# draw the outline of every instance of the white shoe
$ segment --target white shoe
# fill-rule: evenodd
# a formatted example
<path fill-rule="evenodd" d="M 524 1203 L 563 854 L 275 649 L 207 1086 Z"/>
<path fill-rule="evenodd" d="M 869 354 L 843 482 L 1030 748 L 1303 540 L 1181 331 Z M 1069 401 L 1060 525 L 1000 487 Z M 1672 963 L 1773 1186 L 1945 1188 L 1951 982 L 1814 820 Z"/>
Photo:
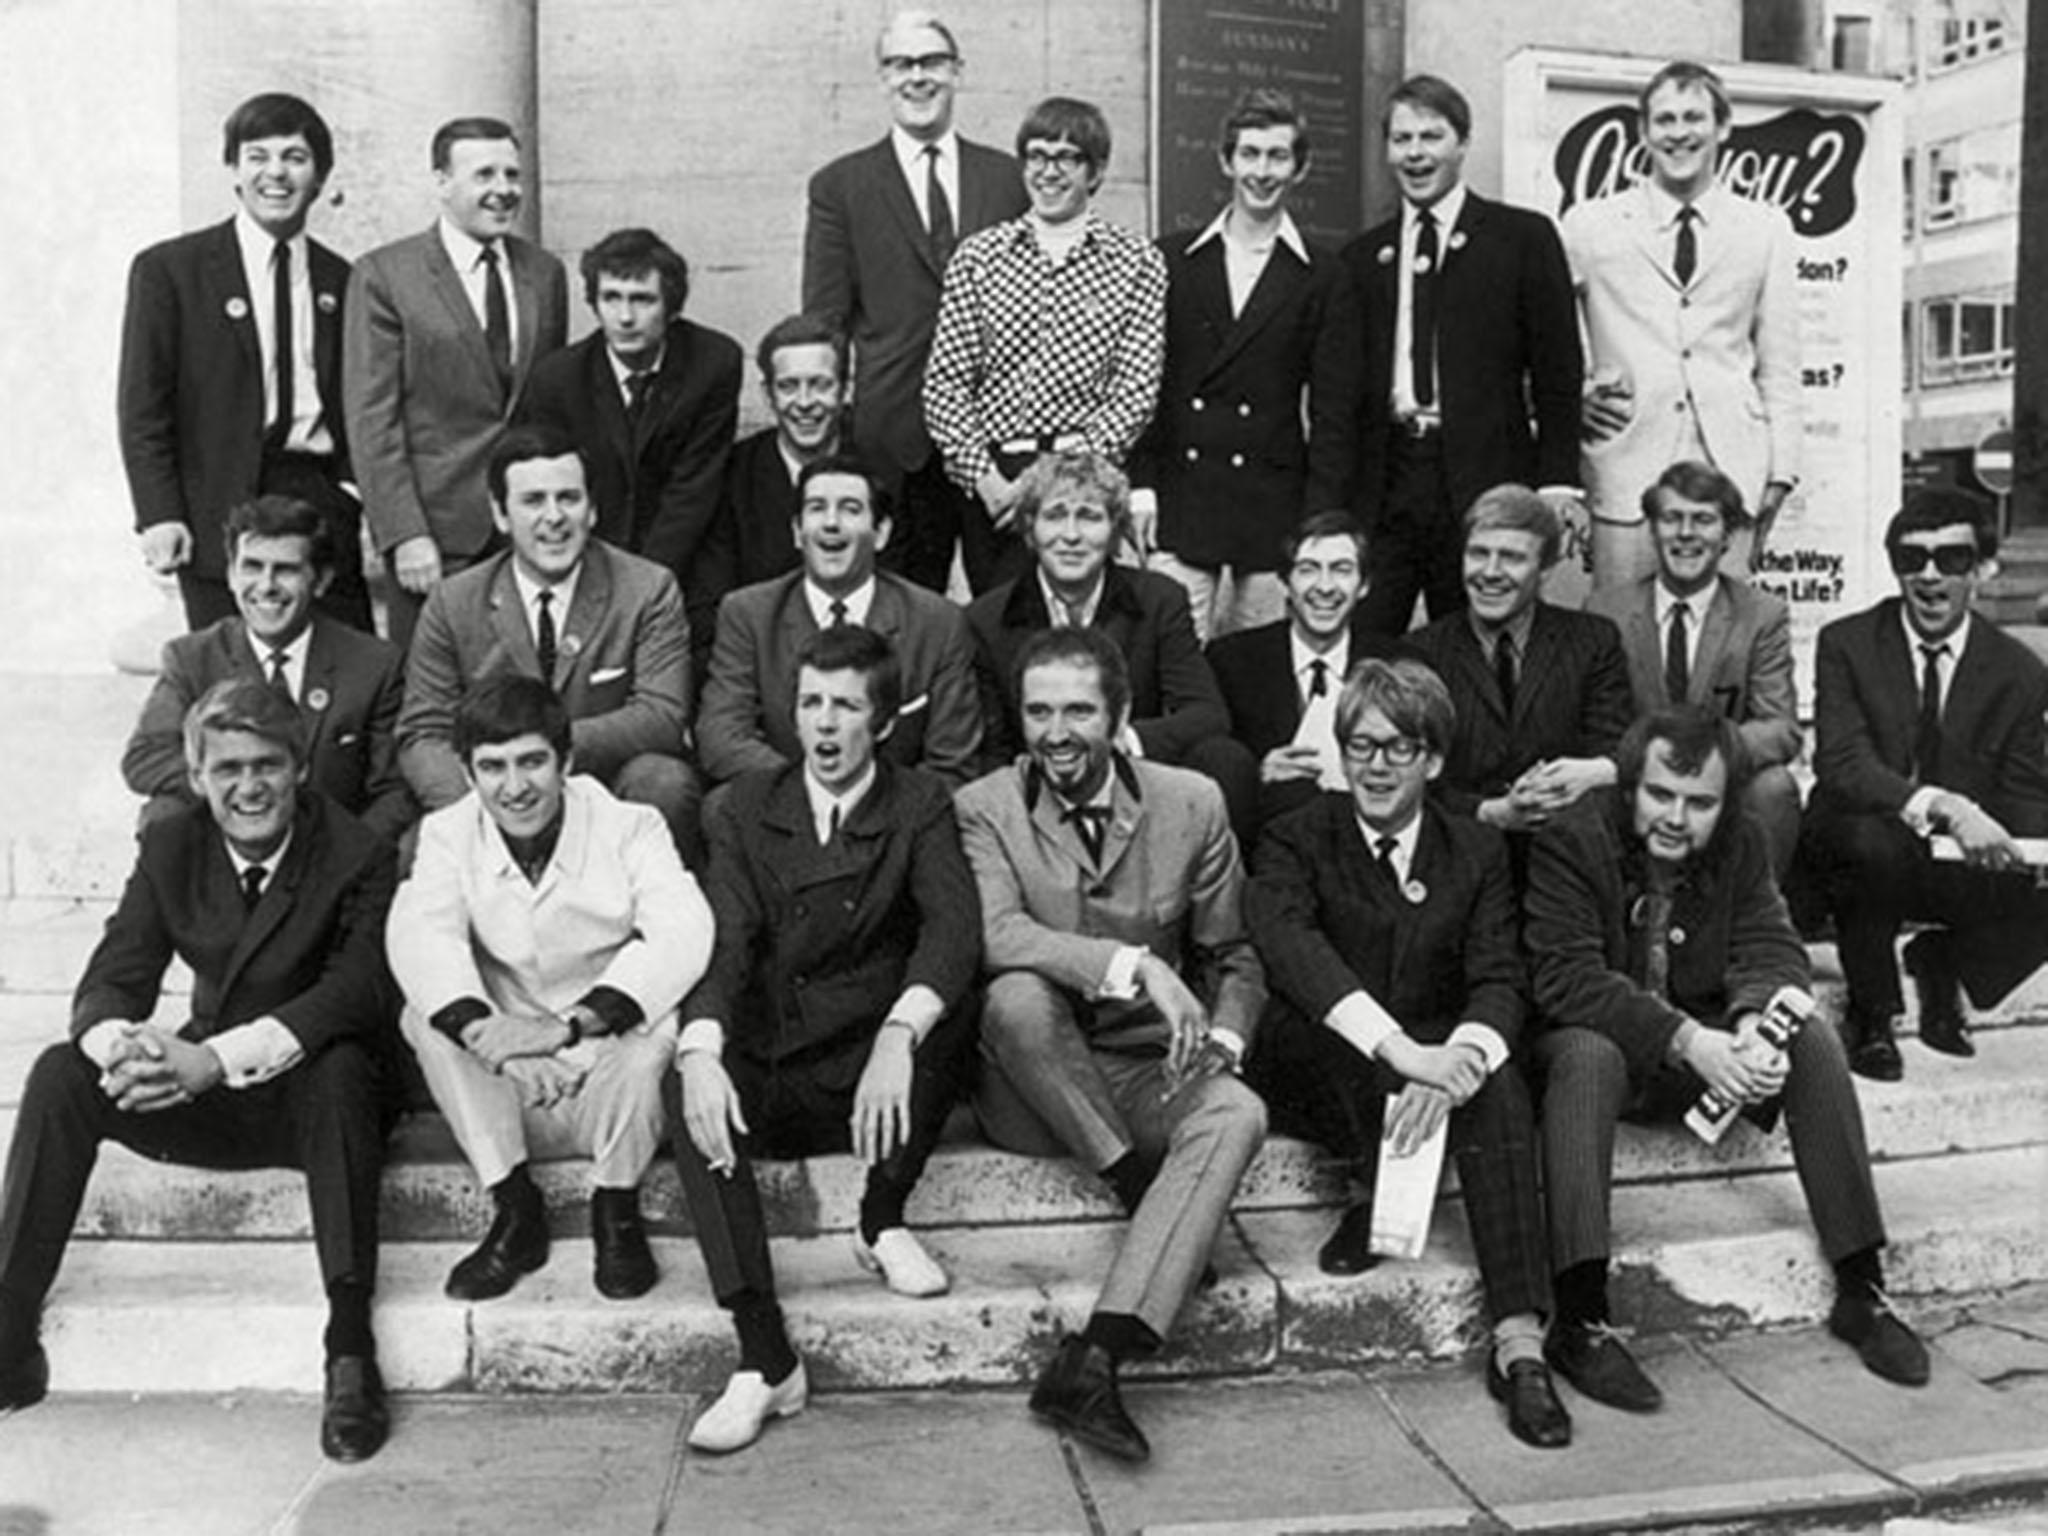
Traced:
<path fill-rule="evenodd" d="M 852 1234 L 853 1255 L 864 1270 L 881 1275 L 890 1290 L 905 1297 L 924 1298 L 945 1294 L 950 1288 L 950 1278 L 906 1227 L 892 1227 L 881 1232 L 871 1247 L 866 1243 L 857 1228 Z"/>
<path fill-rule="evenodd" d="M 758 1370 L 736 1371 L 718 1400 L 698 1418 L 687 1436 L 687 1444 L 695 1450 L 721 1454 L 739 1450 L 756 1441 L 768 1419 L 792 1416 L 802 1411 L 807 1404 L 808 1386 L 805 1369 L 801 1361 L 780 1384 L 770 1386 Z"/>

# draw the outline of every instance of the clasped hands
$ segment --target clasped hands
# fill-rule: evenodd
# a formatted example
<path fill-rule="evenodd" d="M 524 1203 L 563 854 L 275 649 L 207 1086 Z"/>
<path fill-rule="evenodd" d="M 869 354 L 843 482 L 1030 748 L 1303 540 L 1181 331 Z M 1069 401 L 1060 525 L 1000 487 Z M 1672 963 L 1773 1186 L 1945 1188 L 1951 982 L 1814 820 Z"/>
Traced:
<path fill-rule="evenodd" d="M 563 1018 L 547 1014 L 524 1015 L 499 1012 L 471 1021 L 462 1031 L 462 1045 L 495 1073 L 513 1080 L 524 1103 L 533 1108 L 549 1108 L 581 1090 L 588 1067 L 557 1054 L 569 1044 L 573 1030 Z"/>
<path fill-rule="evenodd" d="M 1720 1097 L 1729 1103 L 1752 1104 L 1772 1098 L 1783 1090 L 1791 1068 L 1785 1053 L 1764 1046 L 1754 1028 L 1756 1013 L 1743 1014 L 1734 1033 L 1705 1027 L 1695 1029 L 1683 1052 L 1683 1061 Z"/>
<path fill-rule="evenodd" d="M 123 1112 L 148 1113 L 192 1102 L 225 1080 L 225 1069 L 217 1054 L 207 1044 L 188 1041 L 175 1033 L 148 1023 L 123 1023 L 100 1079 L 100 1088 Z"/>
<path fill-rule="evenodd" d="M 1386 1105 L 1384 1128 L 1385 1149 L 1395 1157 L 1411 1156 L 1434 1136 L 1452 1108 L 1462 1106 L 1481 1089 L 1488 1075 L 1485 1056 L 1478 1046 L 1468 1043 L 1429 1045 L 1395 1034 L 1378 1049 L 1381 1061 L 1407 1081 Z"/>

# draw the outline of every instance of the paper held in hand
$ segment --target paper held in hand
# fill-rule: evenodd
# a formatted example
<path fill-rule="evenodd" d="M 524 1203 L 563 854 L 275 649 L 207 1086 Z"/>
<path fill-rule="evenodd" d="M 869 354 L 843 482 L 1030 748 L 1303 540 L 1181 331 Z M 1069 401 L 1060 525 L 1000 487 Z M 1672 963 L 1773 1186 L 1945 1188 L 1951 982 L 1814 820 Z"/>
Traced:
<path fill-rule="evenodd" d="M 1374 1255 L 1415 1260 L 1424 1250 L 1437 1197 L 1446 1146 L 1449 1116 L 1441 1118 L 1434 1133 L 1417 1150 L 1405 1156 L 1397 1156 L 1383 1133 L 1374 1190 L 1370 1247 Z"/>
<path fill-rule="evenodd" d="M 2020 857 L 2033 872 L 2039 884 L 2048 888 L 2048 837 L 2017 837 L 2012 840 L 2019 852 Z M 1946 834 L 1937 834 L 1930 839 L 1930 850 L 1934 859 L 1950 862 L 1962 862 L 1965 858 L 1964 850 L 1956 839 Z"/>

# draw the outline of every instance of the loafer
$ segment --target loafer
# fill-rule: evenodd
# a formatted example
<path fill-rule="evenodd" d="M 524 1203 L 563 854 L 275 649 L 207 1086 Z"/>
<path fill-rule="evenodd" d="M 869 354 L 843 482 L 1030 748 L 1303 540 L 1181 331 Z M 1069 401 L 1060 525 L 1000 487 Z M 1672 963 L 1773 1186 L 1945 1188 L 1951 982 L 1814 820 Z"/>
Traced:
<path fill-rule="evenodd" d="M 644 1295 L 655 1285 L 659 1273 L 641 1218 L 636 1189 L 593 1189 L 590 1208 L 595 1289 L 607 1299 L 624 1300 Z"/>
<path fill-rule="evenodd" d="M 1903 1075 L 1903 1061 L 1895 1040 L 1895 1022 L 1890 1018 L 1866 1017 L 1851 1013 L 1845 1017 L 1842 1030 L 1850 1071 L 1870 1081 L 1899 1082 Z"/>
<path fill-rule="evenodd" d="M 1962 1005 L 1960 983 L 1952 962 L 1946 934 L 1920 933 L 1908 941 L 1903 952 L 1904 967 L 1914 983 L 1918 1008 L 1919 1036 L 1922 1044 L 1939 1053 L 1968 1058 L 1976 1054 Z"/>
<path fill-rule="evenodd" d="M 24 1353 L 0 1366 L 0 1411 L 25 1409 L 43 1400 L 48 1391 L 49 1367 L 46 1353 L 40 1341 L 31 1343 Z"/>
<path fill-rule="evenodd" d="M 1543 1349 L 1547 1363 L 1585 1397 L 1623 1411 L 1641 1413 L 1656 1411 L 1663 1404 L 1662 1392 L 1643 1372 L 1612 1327 L 1604 1323 L 1569 1323 L 1553 1325 Z"/>
<path fill-rule="evenodd" d="M 1549 1368 L 1537 1360 L 1517 1360 L 1503 1371 L 1494 1356 L 1488 1354 L 1487 1383 L 1490 1395 L 1507 1408 L 1508 1426 L 1516 1438 L 1536 1448 L 1561 1448 L 1571 1444 L 1571 1419 L 1556 1394 Z"/>
<path fill-rule="evenodd" d="M 1111 1457 L 1130 1463 L 1142 1463 L 1150 1457 L 1149 1442 L 1121 1403 L 1114 1359 L 1100 1346 L 1090 1344 L 1078 1334 L 1066 1337 L 1034 1387 L 1029 1403 L 1031 1414 Z"/>
<path fill-rule="evenodd" d="M 374 1456 L 388 1438 L 389 1417 L 380 1370 L 374 1360 L 361 1356 L 339 1356 L 327 1363 L 320 1435 L 321 1451 L 331 1460 L 346 1463 L 360 1462 Z"/>
<path fill-rule="evenodd" d="M 1829 1332 L 1854 1347 L 1866 1368 L 1877 1376 L 1902 1386 L 1925 1386 L 1931 1372 L 1927 1348 L 1881 1294 L 1838 1294 L 1828 1318 Z"/>
<path fill-rule="evenodd" d="M 1355 1276 L 1371 1270 L 1381 1262 L 1381 1257 L 1371 1250 L 1372 1207 L 1369 1200 L 1354 1205 L 1345 1212 L 1332 1234 L 1321 1247 L 1318 1254 L 1319 1267 L 1324 1273 L 1341 1276 Z"/>
<path fill-rule="evenodd" d="M 852 1233 L 851 1242 L 855 1259 L 863 1270 L 881 1276 L 890 1291 L 913 1299 L 944 1295 L 951 1288 L 948 1275 L 907 1228 L 893 1227 L 880 1232 L 872 1246 L 868 1244 L 857 1229 Z"/>
<path fill-rule="evenodd" d="M 713 1454 L 727 1454 L 744 1448 L 757 1440 L 769 1420 L 797 1415 L 807 1406 L 809 1382 L 801 1360 L 779 1383 L 769 1384 L 759 1370 L 736 1371 L 718 1399 L 694 1422 L 686 1441 L 691 1448 Z"/>
<path fill-rule="evenodd" d="M 477 1301 L 491 1299 L 507 1293 L 523 1275 L 540 1269 L 549 1256 L 549 1237 L 544 1206 L 537 1202 L 509 1203 L 499 1208 L 482 1243 L 452 1267 L 444 1287 L 446 1296 L 456 1300 Z"/>

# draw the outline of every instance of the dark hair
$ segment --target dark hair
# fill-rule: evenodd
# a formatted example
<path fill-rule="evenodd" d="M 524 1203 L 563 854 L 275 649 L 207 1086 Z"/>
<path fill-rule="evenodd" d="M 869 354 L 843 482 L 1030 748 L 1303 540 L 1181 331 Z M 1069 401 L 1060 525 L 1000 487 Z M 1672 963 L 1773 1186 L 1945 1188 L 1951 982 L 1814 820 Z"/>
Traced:
<path fill-rule="evenodd" d="M 272 137 L 303 136 L 311 152 L 318 178 L 324 182 L 334 163 L 333 139 L 329 127 L 317 110 L 298 96 L 285 93 L 263 93 L 245 100 L 230 113 L 223 126 L 223 161 L 230 166 L 236 165 L 242 144 Z"/>
<path fill-rule="evenodd" d="M 1686 500 L 1711 504 L 1717 507 L 1730 529 L 1746 526 L 1751 520 L 1740 489 L 1731 478 L 1714 466 L 1704 462 L 1687 460 L 1673 463 L 1641 494 L 1640 505 L 1645 517 L 1654 522 L 1661 510 L 1661 493 L 1669 491 Z"/>
<path fill-rule="evenodd" d="M 449 170 L 452 146 L 465 140 L 510 141 L 517 149 L 520 141 L 511 126 L 503 120 L 482 116 L 472 116 L 453 119 L 441 125 L 433 135 L 430 148 L 431 168 L 442 173 Z"/>
<path fill-rule="evenodd" d="M 1346 679 L 1337 703 L 1334 722 L 1339 743 L 1351 738 L 1367 708 L 1377 708 L 1400 734 L 1423 742 L 1427 750 L 1440 756 L 1448 753 L 1456 728 L 1456 709 L 1447 685 L 1431 667 L 1417 659 L 1368 658 L 1355 665 Z"/>
<path fill-rule="evenodd" d="M 477 747 L 507 742 L 528 734 L 542 735 L 566 765 L 571 749 L 572 734 L 569 710 L 547 682 L 520 673 L 505 673 L 486 678 L 467 691 L 456 709 L 452 731 L 454 747 L 465 768 L 469 767 L 472 753 Z"/>
<path fill-rule="evenodd" d="M 1680 774 L 1699 773 L 1717 753 L 1727 767 L 1727 801 L 1735 802 L 1753 775 L 1752 759 L 1735 723 L 1720 712 L 1697 704 L 1663 706 L 1640 715 L 1624 734 L 1616 751 L 1618 779 L 1625 793 L 1632 795 L 1642 779 L 1651 744 L 1662 742 L 1669 765 Z"/>
<path fill-rule="evenodd" d="M 1015 146 L 1017 156 L 1022 159 L 1031 140 L 1070 143 L 1084 155 L 1090 170 L 1098 176 L 1105 170 L 1111 153 L 1111 133 L 1104 114 L 1093 104 L 1072 98 L 1055 96 L 1042 100 L 1031 109 L 1018 130 Z"/>
<path fill-rule="evenodd" d="M 487 464 L 487 485 L 492 502 L 502 507 L 506 499 L 509 468 L 523 462 L 574 455 L 583 468 L 587 487 L 589 466 L 578 443 L 562 428 L 546 421 L 513 427 L 503 434 L 493 449 Z"/>
<path fill-rule="evenodd" d="M 682 315 L 689 289 L 688 265 L 684 257 L 651 230 L 636 227 L 612 231 L 584 253 L 579 263 L 586 303 L 595 310 L 601 276 L 632 280 L 652 271 L 658 279 L 669 321 Z"/>
<path fill-rule="evenodd" d="M 833 351 L 837 377 L 843 385 L 849 374 L 849 349 L 846 334 L 830 321 L 818 315 L 802 313 L 787 316 L 771 327 L 762 337 L 757 347 L 755 360 L 763 382 L 772 385 L 774 353 L 785 348 L 812 345 L 828 345 Z"/>
<path fill-rule="evenodd" d="M 228 513 L 224 529 L 224 552 L 230 568 L 234 564 L 240 540 L 245 536 L 269 538 L 300 537 L 307 540 L 309 560 L 316 572 L 331 571 L 335 566 L 336 553 L 329 525 L 316 508 L 300 498 L 279 494 L 266 494 L 236 504 Z"/>
<path fill-rule="evenodd" d="M 886 477 L 866 460 L 851 452 L 838 452 L 824 455 L 803 466 L 797 477 L 793 518 L 800 518 L 808 487 L 813 480 L 823 475 L 846 475 L 860 478 L 867 484 L 871 515 L 877 523 L 890 519 L 893 512 L 893 500 Z"/>
<path fill-rule="evenodd" d="M 1473 534 L 1482 530 L 1497 529 L 1534 533 L 1539 537 L 1539 564 L 1546 570 L 1556 563 L 1561 549 L 1562 531 L 1558 516 L 1537 492 L 1521 484 L 1506 483 L 1489 488 L 1475 500 L 1462 519 L 1463 542 L 1468 542 Z"/>
<path fill-rule="evenodd" d="M 1012 670 L 1012 695 L 1021 711 L 1024 678 L 1031 669 L 1049 664 L 1094 667 L 1111 719 L 1121 720 L 1129 706 L 1131 694 L 1128 665 L 1122 650 L 1114 639 L 1093 627 L 1068 626 L 1041 630 L 1028 637 L 1020 650 Z"/>
<path fill-rule="evenodd" d="M 1889 556 L 1907 534 L 1932 531 L 1961 522 L 1972 527 L 1979 561 L 1994 559 L 1999 548 L 1999 533 L 1992 503 L 1971 492 L 1955 486 L 1930 486 L 1914 491 L 1888 523 L 1884 543 Z"/>
<path fill-rule="evenodd" d="M 1381 120 L 1382 136 L 1390 129 L 1393 108 L 1403 105 L 1441 117 L 1449 124 L 1461 142 L 1469 140 L 1473 118 L 1468 100 L 1456 87 L 1439 77 L 1427 74 L 1419 74 L 1402 81 L 1387 98 Z"/>
<path fill-rule="evenodd" d="M 1680 60 L 1665 64 L 1645 84 L 1639 94 L 1637 103 L 1639 116 L 1647 120 L 1651 100 L 1655 93 L 1668 84 L 1684 89 L 1696 88 L 1705 90 L 1712 100 L 1717 123 L 1727 124 L 1732 118 L 1732 104 L 1724 82 L 1716 72 L 1704 65 L 1692 61 Z"/>
<path fill-rule="evenodd" d="M 796 663 L 798 678 L 805 666 L 821 672 L 851 670 L 863 675 L 877 731 L 894 720 L 901 702 L 901 669 L 895 648 L 887 637 L 864 626 L 850 623 L 827 626 L 810 634 L 798 648 Z"/>
<path fill-rule="evenodd" d="M 1298 169 L 1306 167 L 1311 157 L 1311 147 L 1306 119 L 1287 92 L 1261 86 L 1241 94 L 1222 120 L 1219 132 L 1220 151 L 1226 159 L 1234 152 L 1239 135 L 1246 130 L 1286 127 L 1293 130 L 1293 147 Z"/>
<path fill-rule="evenodd" d="M 206 732 L 244 732 L 286 749 L 295 767 L 305 765 L 307 752 L 304 721 L 297 706 L 261 678 L 237 675 L 211 685 L 185 713 L 182 724 L 183 751 L 188 768 L 197 770 L 201 765 Z"/>
<path fill-rule="evenodd" d="M 1362 570 L 1368 557 L 1369 538 L 1361 524 L 1347 511 L 1328 509 L 1308 515 L 1290 531 L 1283 542 L 1283 577 L 1308 542 L 1329 537 L 1344 537 L 1353 541 Z"/>

